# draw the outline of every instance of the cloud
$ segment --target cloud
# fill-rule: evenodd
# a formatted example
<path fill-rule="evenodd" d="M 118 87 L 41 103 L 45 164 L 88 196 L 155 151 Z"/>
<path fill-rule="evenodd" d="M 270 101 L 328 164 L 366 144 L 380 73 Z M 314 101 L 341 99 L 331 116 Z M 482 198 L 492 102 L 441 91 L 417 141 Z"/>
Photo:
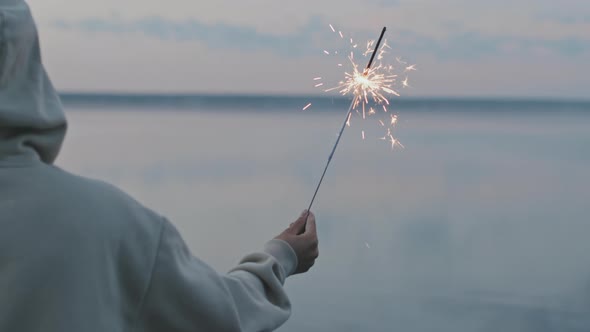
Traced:
<path fill-rule="evenodd" d="M 371 0 L 370 2 L 382 7 L 392 7 L 400 5 L 400 1 L 398 0 Z"/>
<path fill-rule="evenodd" d="M 526 56 L 540 52 L 550 52 L 564 56 L 576 56 L 590 51 L 590 39 L 571 38 L 551 39 L 545 39 L 509 36 L 494 36 L 476 32 L 460 31 L 449 33 L 445 39 L 437 39 L 426 35 L 414 33 L 410 30 L 399 31 L 400 40 L 390 44 L 415 54 L 430 54 L 442 60 L 476 60 L 490 56 L 509 55 Z"/>
<path fill-rule="evenodd" d="M 282 55 L 300 55 L 307 50 L 313 50 L 311 36 L 316 34 L 326 26 L 317 18 L 313 17 L 309 19 L 306 25 L 294 33 L 283 35 L 261 32 L 251 27 L 221 23 L 207 24 L 195 19 L 179 20 L 171 20 L 157 16 L 153 16 L 135 20 L 123 20 L 116 16 L 109 18 L 89 18 L 75 21 L 57 20 L 52 23 L 54 27 L 66 30 L 79 30 L 90 33 L 141 33 L 147 36 L 163 40 L 172 40 L 181 42 L 188 41 L 200 41 L 213 48 L 222 49 L 234 49 L 243 51 L 264 50 L 271 50 Z"/>
<path fill-rule="evenodd" d="M 114 16 L 110 18 L 90 18 L 79 20 L 55 20 L 52 27 L 65 30 L 79 30 L 89 33 L 140 33 L 153 38 L 182 42 L 191 41 L 199 41 L 214 49 L 226 49 L 244 51 L 266 50 L 284 56 L 296 57 L 311 54 L 318 54 L 326 45 L 319 40 L 327 41 L 334 40 L 327 30 L 328 23 L 320 17 L 311 17 L 306 24 L 289 34 L 277 34 L 259 31 L 251 27 L 223 23 L 207 24 L 196 19 L 174 20 L 154 16 L 133 20 L 125 20 Z M 444 38 L 439 38 L 407 29 L 390 30 L 389 35 L 390 44 L 397 50 L 403 50 L 404 55 L 413 56 L 423 54 L 431 55 L 440 59 L 473 60 L 505 54 L 510 55 L 530 55 L 540 51 L 550 52 L 565 56 L 575 56 L 590 52 L 590 40 L 575 37 L 558 39 L 509 36 L 497 36 L 450 27 Z M 369 38 L 375 33 L 362 31 L 357 34 Z"/>
<path fill-rule="evenodd" d="M 559 23 L 557 24 L 566 25 L 590 24 L 590 7 L 579 11 L 571 10 L 565 11 L 552 11 L 548 10 L 542 11 L 535 16 L 535 18 L 541 21 L 546 22 Z"/>

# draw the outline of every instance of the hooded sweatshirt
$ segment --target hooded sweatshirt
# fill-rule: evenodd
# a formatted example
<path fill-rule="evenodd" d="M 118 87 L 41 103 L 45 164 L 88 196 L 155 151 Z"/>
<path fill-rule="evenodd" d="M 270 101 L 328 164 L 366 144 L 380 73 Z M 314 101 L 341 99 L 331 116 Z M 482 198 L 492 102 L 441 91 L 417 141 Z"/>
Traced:
<path fill-rule="evenodd" d="M 0 331 L 57 331 L 61 332 L 178 331 L 271 331 L 285 322 L 290 314 L 290 303 L 283 287 L 285 278 L 294 272 L 297 265 L 297 255 L 286 242 L 274 239 L 267 243 L 263 250 L 248 255 L 228 274 L 220 274 L 192 255 L 175 227 L 167 220 L 109 184 L 73 175 L 53 165 L 66 132 L 66 121 L 60 101 L 42 65 L 38 37 L 29 8 L 22 0 L 0 0 Z"/>

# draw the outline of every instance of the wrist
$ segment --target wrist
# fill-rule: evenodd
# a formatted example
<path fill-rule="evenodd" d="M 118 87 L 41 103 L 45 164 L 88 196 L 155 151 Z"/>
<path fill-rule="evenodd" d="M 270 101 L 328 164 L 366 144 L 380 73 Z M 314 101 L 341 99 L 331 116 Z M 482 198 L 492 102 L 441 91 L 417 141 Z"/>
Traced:
<path fill-rule="evenodd" d="M 297 256 L 293 248 L 285 241 L 281 239 L 276 238 L 271 240 L 265 244 L 264 251 L 274 257 L 282 268 L 286 277 L 287 277 L 293 274 L 297 268 L 298 262 Z"/>

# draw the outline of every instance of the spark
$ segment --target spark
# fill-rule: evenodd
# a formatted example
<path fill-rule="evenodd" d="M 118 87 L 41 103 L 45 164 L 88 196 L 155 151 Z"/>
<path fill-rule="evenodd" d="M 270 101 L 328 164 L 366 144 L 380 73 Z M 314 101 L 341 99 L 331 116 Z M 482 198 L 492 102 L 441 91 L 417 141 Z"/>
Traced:
<path fill-rule="evenodd" d="M 397 122 L 397 115 L 391 115 L 391 119 L 390 123 L 393 127 Z"/>
<path fill-rule="evenodd" d="M 309 108 L 312 104 L 313 103 L 309 103 L 305 106 L 304 106 L 302 110 L 304 111 Z"/>
<path fill-rule="evenodd" d="M 372 54 L 373 52 L 373 50 L 369 48 L 371 44 L 369 44 L 371 43 L 367 44 L 367 49 L 363 52 L 363 56 L 367 57 L 368 56 Z"/>
<path fill-rule="evenodd" d="M 365 241 L 365 245 L 367 249 L 370 249 L 370 245 L 366 242 Z"/>
<path fill-rule="evenodd" d="M 392 138 L 394 137 L 390 135 L 391 148 L 393 150 L 395 147 L 396 142 L 397 142 L 395 138 Z"/>
<path fill-rule="evenodd" d="M 408 77 L 406 76 L 404 80 L 402 82 L 403 87 L 406 88 L 404 87 L 409 87 L 408 81 Z"/>
<path fill-rule="evenodd" d="M 416 69 L 416 65 L 414 64 L 413 64 L 409 66 L 408 65 L 405 69 L 405 72 L 418 70 Z"/>
<path fill-rule="evenodd" d="M 332 88 L 326 89 L 323 91 L 330 91 L 337 90 L 341 95 L 353 97 L 344 122 L 339 132 L 335 143 L 332 148 L 319 181 L 307 210 L 311 209 L 317 194 L 333 156 L 337 148 L 345 128 L 349 126 L 353 112 L 360 113 L 358 108 L 362 109 L 363 120 L 366 116 L 366 110 L 368 106 L 370 115 L 372 115 L 373 108 L 369 106 L 369 103 L 375 103 L 383 106 L 384 111 L 387 111 L 386 105 L 390 104 L 388 99 L 389 95 L 400 96 L 394 87 L 398 75 L 393 72 L 394 67 L 383 63 L 383 61 L 386 57 L 387 49 L 391 49 L 383 38 L 386 28 L 385 26 L 382 30 L 374 50 L 370 49 L 374 42 L 370 40 L 367 44 L 367 49 L 363 54 L 365 57 L 371 54 L 370 59 L 367 65 L 364 69 L 359 70 L 359 66 L 355 61 L 354 53 L 356 46 L 355 44 L 348 57 L 350 68 L 344 72 L 344 79 Z M 391 143 L 391 149 L 395 148 L 396 144 L 404 148 L 393 136 L 391 128 L 387 128 L 387 133 L 383 138 Z M 415 65 L 407 66 L 405 71 L 415 70 Z M 364 130 L 361 133 L 362 139 L 366 138 Z M 392 127 L 395 123 L 393 116 L 391 119 Z M 344 38 L 342 32 L 338 31 L 341 38 Z M 334 31 L 336 30 L 330 24 L 330 28 Z M 383 40 L 383 47 L 379 47 Z M 321 86 L 321 82 L 315 86 Z M 383 121 L 379 120 L 384 127 Z M 377 55 L 377 61 L 374 61 Z M 323 51 L 328 54 L 327 50 Z"/>
<path fill-rule="evenodd" d="M 378 64 L 368 69 L 359 70 L 359 65 L 354 62 L 353 56 L 349 56 L 349 60 L 352 67 L 352 72 L 345 72 L 345 79 L 338 85 L 326 91 L 336 90 L 343 95 L 352 95 L 353 99 L 353 109 L 357 109 L 360 105 L 364 111 L 365 106 L 371 102 L 378 104 L 389 104 L 386 94 L 390 94 L 399 95 L 392 87 L 395 82 L 397 75 L 393 74 L 386 70 L 382 64 Z"/>
<path fill-rule="evenodd" d="M 352 97 L 350 112 L 344 125 L 351 126 L 352 113 L 358 113 L 362 120 L 377 115 L 377 109 L 388 115 L 386 119 L 377 119 L 379 125 L 388 131 L 382 139 L 388 141 L 393 148 L 397 146 L 403 147 L 394 136 L 392 130 L 397 123 L 397 115 L 389 114 L 390 98 L 400 96 L 399 89 L 409 87 L 409 76 L 405 74 L 400 79 L 400 74 L 406 73 L 417 70 L 415 63 L 410 65 L 400 57 L 393 57 L 395 63 L 388 62 L 391 47 L 385 39 L 379 48 L 375 48 L 376 40 L 367 40 L 365 49 L 357 49 L 358 45 L 353 38 L 347 37 L 344 42 L 348 44 L 349 49 L 346 56 L 346 62 L 338 62 L 336 66 L 345 68 L 344 77 L 336 84 L 330 83 L 320 76 L 313 78 L 315 87 L 320 87 L 326 92 L 336 92 L 344 96 Z M 366 68 L 358 64 L 363 63 L 370 57 L 374 58 L 374 62 Z M 331 23 L 329 26 L 332 32 L 338 32 L 339 37 L 344 39 L 343 31 L 335 29 Z M 338 55 L 338 51 L 324 50 L 325 55 Z M 363 129 L 361 136 L 363 140 L 367 137 L 366 133 Z"/>
<path fill-rule="evenodd" d="M 401 146 L 399 147 L 403 148 L 405 147 L 396 139 L 393 136 L 390 128 L 387 128 L 387 132 L 384 137 L 381 138 L 381 140 L 384 140 L 389 142 L 392 150 L 396 147 L 394 146 Z"/>

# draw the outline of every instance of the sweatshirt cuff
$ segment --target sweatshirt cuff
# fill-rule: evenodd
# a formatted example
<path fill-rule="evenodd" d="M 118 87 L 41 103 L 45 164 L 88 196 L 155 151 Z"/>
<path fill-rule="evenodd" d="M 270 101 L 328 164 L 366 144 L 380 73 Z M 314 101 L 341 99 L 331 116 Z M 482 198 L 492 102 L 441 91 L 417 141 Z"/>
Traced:
<path fill-rule="evenodd" d="M 274 257 L 279 263 L 279 264 L 283 269 L 285 273 L 285 277 L 287 277 L 294 273 L 298 264 L 297 256 L 294 250 L 288 243 L 283 240 L 277 239 L 273 239 L 266 243 L 264 247 L 264 251 Z"/>

